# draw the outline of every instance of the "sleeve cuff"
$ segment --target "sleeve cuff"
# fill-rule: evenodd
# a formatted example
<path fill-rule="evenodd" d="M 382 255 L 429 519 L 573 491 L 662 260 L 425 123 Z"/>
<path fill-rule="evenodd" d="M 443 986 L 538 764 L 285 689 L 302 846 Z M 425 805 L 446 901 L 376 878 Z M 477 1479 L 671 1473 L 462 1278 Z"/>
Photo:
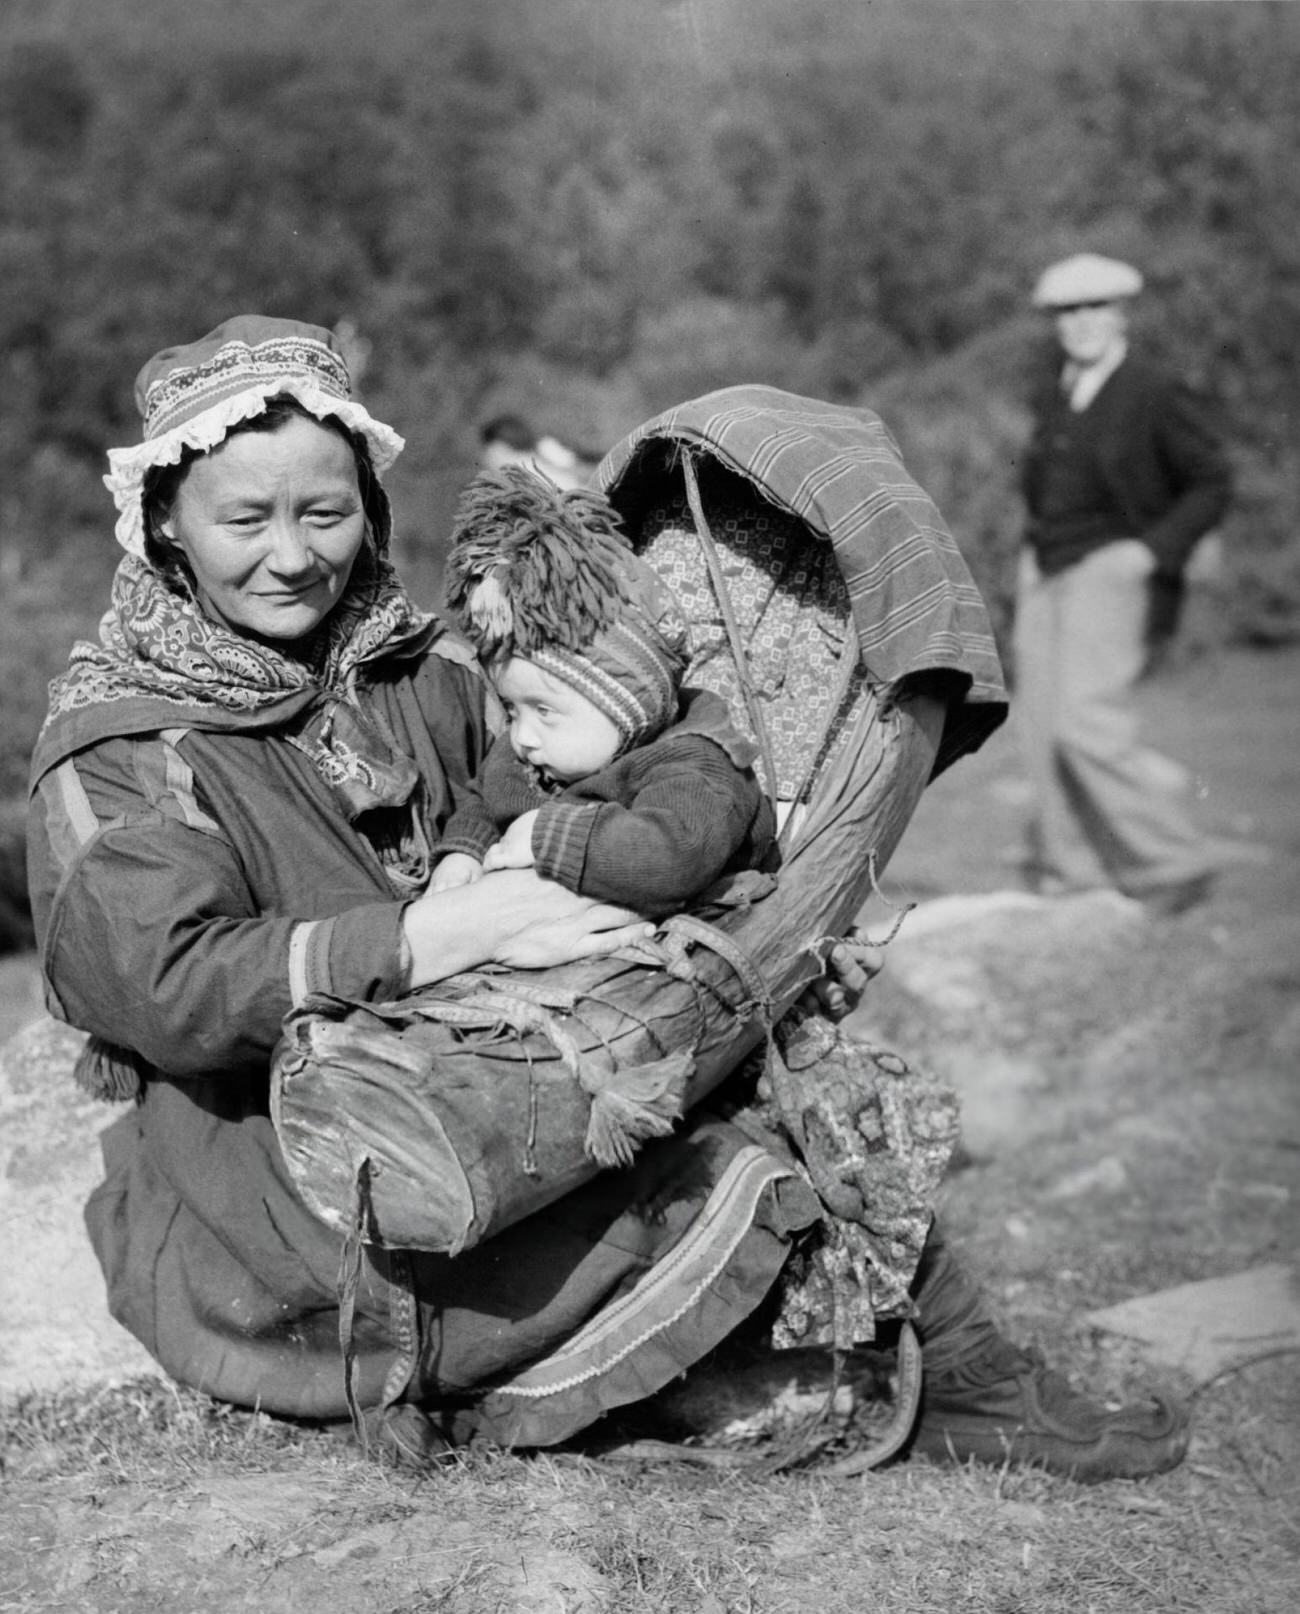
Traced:
<path fill-rule="evenodd" d="M 290 995 L 295 1009 L 312 993 L 323 993 L 354 1001 L 370 1002 L 390 1000 L 405 990 L 407 967 L 404 961 L 402 924 L 403 904 L 395 902 L 367 904 L 327 919 L 298 924 L 290 936 L 289 961 Z"/>
<path fill-rule="evenodd" d="M 484 852 L 499 839 L 495 824 L 487 813 L 471 805 L 460 808 L 448 820 L 443 834 L 434 850 L 435 857 L 439 858 L 451 852 L 462 852 L 482 860 Z"/>
<path fill-rule="evenodd" d="M 581 895 L 589 844 L 601 806 L 593 803 L 583 804 L 551 800 L 542 806 L 534 823 L 531 843 L 537 872 L 554 880 Z"/>
<path fill-rule="evenodd" d="M 481 861 L 487 850 L 498 838 L 494 832 L 487 831 L 479 833 L 473 832 L 468 829 L 462 829 L 456 833 L 445 837 L 438 843 L 434 855 L 436 861 L 453 852 L 465 853 Z"/>

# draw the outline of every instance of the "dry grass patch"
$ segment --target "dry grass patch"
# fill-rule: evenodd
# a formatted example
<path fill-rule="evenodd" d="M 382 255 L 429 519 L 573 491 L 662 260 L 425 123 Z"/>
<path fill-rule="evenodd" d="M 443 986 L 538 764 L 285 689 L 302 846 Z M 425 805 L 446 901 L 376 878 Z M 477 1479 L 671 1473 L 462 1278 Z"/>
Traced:
<path fill-rule="evenodd" d="M 830 1481 L 811 1471 L 764 1480 L 678 1468 L 626 1469 L 569 1451 L 528 1457 L 471 1452 L 420 1478 L 377 1467 L 337 1436 L 218 1406 L 192 1393 L 147 1380 L 92 1394 L 31 1397 L 4 1409 L 5 1460 L 0 1595 L 17 1614 L 87 1607 L 104 1614 L 246 1608 L 302 1610 L 318 1599 L 356 1614 L 497 1614 L 506 1609 L 632 1614 L 853 1614 L 877 1608 L 896 1614 L 1107 1614 L 1138 1609 L 1224 1614 L 1283 1614 L 1294 1606 L 1296 1453 L 1267 1428 L 1262 1408 L 1279 1392 L 1261 1367 L 1222 1383 L 1207 1398 L 1189 1464 L 1155 1481 L 1084 1488 L 1028 1470 L 947 1469 L 920 1460 L 852 1481 Z"/>

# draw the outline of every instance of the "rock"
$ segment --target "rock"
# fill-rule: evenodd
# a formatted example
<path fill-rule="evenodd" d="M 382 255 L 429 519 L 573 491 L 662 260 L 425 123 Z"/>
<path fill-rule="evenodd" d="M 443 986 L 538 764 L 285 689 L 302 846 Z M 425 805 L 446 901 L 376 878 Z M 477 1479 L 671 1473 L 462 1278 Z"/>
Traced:
<path fill-rule="evenodd" d="M 10 1038 L 26 1026 L 45 1016 L 39 967 L 33 954 L 29 953 L 0 953 L 0 1054 Z"/>
<path fill-rule="evenodd" d="M 975 1159 L 992 1156 L 1056 1126 L 1060 1115 L 1042 1099 L 1061 1056 L 1078 1057 L 1077 1003 L 1111 995 L 1114 976 L 1147 945 L 1149 927 L 1140 905 L 1108 889 L 1057 898 L 1004 890 L 942 897 L 924 902 L 908 913 L 884 951 L 884 963 L 848 1024 L 849 1031 L 899 1051 L 952 1083 L 961 1099 L 963 1144 Z M 872 916 L 870 904 L 858 921 L 858 930 L 868 938 L 885 934 L 888 921 Z"/>
<path fill-rule="evenodd" d="M 1055 1107 L 1042 1101 L 1046 1081 L 1039 1061 L 1013 1053 L 954 1047 L 946 1051 L 936 1070 L 959 1093 L 962 1143 L 973 1162 L 996 1157 L 1022 1145 L 1036 1133 L 1052 1131 L 1057 1119 Z"/>
<path fill-rule="evenodd" d="M 1141 1342 L 1150 1360 L 1186 1372 L 1202 1384 L 1233 1368 L 1287 1352 L 1300 1352 L 1300 1272 L 1284 1263 L 1270 1263 L 1235 1274 L 1181 1285 L 1086 1314 L 1086 1321 L 1096 1328 Z"/>
<path fill-rule="evenodd" d="M 102 1176 L 98 1138 L 118 1110 L 88 1098 L 73 1084 L 72 1069 L 85 1036 L 45 1016 L 25 1026 L 0 1048 L 0 1223 L 6 1246 L 0 1326 L 0 1397 L 117 1380 L 158 1370 L 149 1355 L 108 1315 L 103 1278 L 82 1222 L 82 1205 Z"/>
<path fill-rule="evenodd" d="M 1129 1176 L 1124 1164 L 1117 1156 L 1107 1155 L 1095 1163 L 1069 1174 L 1048 1189 L 1044 1197 L 1050 1201 L 1059 1201 L 1082 1197 L 1089 1194 L 1118 1192 L 1128 1186 Z"/>
<path fill-rule="evenodd" d="M 995 1033 L 1007 1016 L 1016 1016 L 1041 987 L 1044 967 L 1068 962 L 1075 991 L 1086 992 L 1093 967 L 1106 965 L 1121 948 L 1135 945 L 1146 930 L 1142 906 L 1113 891 L 1101 890 L 1063 897 L 1045 897 L 1014 891 L 952 896 L 920 904 L 903 921 L 897 936 L 886 948 L 884 970 L 872 985 L 869 1003 L 892 992 L 925 1011 L 926 1020 L 951 1027 L 961 1045 L 969 1045 L 972 1029 L 984 1028 L 994 1046 L 1005 1046 L 1005 1038 Z M 873 926 L 859 924 L 869 937 Z"/>

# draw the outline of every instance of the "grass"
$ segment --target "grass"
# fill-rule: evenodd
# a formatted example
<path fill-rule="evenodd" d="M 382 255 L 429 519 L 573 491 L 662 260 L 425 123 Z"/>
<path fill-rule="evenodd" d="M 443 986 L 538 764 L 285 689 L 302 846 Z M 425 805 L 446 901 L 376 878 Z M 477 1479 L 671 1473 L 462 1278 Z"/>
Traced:
<path fill-rule="evenodd" d="M 1290 1510 L 1255 1447 L 1249 1464 L 1231 1452 L 1231 1439 L 1248 1434 L 1249 1385 L 1225 1386 L 1210 1426 L 1215 1448 L 1160 1481 L 1087 1488 L 1024 1470 L 948 1470 L 920 1461 L 853 1481 L 831 1483 L 812 1472 L 763 1481 L 670 1469 L 627 1471 L 576 1455 L 465 1455 L 429 1477 L 414 1478 L 377 1468 L 339 1438 L 216 1407 L 187 1392 L 142 1380 L 88 1397 L 35 1397 L 7 1414 L 9 1518 L 39 1507 L 51 1555 L 79 1540 L 96 1610 L 186 1608 L 184 1585 L 202 1586 L 204 1609 L 234 1609 L 257 1587 L 261 1608 L 308 1607 L 313 1587 L 329 1582 L 339 1607 L 394 1613 L 438 1608 L 465 1614 L 520 1608 L 608 1609 L 621 1614 L 772 1614 L 942 1610 L 947 1614 L 1070 1614 L 1139 1609 L 1278 1614 L 1293 1606 L 1285 1548 Z M 30 1572 L 38 1551 L 9 1590 L 14 1611 L 57 1608 Z M 127 1561 L 135 1561 L 130 1597 L 125 1593 Z"/>
<path fill-rule="evenodd" d="M 74 1388 L 25 1394 L 0 1405 L 0 1431 L 5 1479 L 99 1474 L 110 1484 L 143 1483 L 156 1476 L 159 1466 L 175 1460 L 190 1468 L 203 1464 L 266 1465 L 276 1453 L 303 1453 L 332 1440 L 327 1434 L 228 1406 L 165 1379 L 147 1376 L 87 1390 Z"/>
<path fill-rule="evenodd" d="M 0 1408 L 6 1526 L 0 1526 L 0 1565 L 21 1531 L 29 1548 L 0 1579 L 13 1610 L 187 1610 L 186 1586 L 201 1585 L 205 1610 L 302 1608 L 326 1585 L 337 1606 L 380 1614 L 477 1614 L 516 1609 L 610 1610 L 617 1614 L 788 1614 L 813 1608 L 832 1614 L 880 1608 L 894 1614 L 1109 1614 L 1132 1610 L 1281 1614 L 1294 1607 L 1298 1556 L 1296 1415 L 1300 1408 L 1292 1361 L 1278 1358 L 1224 1376 L 1197 1396 L 1197 1439 L 1182 1469 L 1146 1482 L 1083 1487 L 1027 1469 L 944 1468 L 919 1459 L 851 1481 L 832 1481 L 811 1470 L 770 1479 L 665 1466 L 642 1469 L 591 1459 L 578 1449 L 524 1456 L 470 1451 L 425 1477 L 378 1467 L 340 1436 L 220 1405 L 151 1377 L 93 1391 L 30 1395 Z M 1124 1347 L 1091 1338 L 1041 1299 L 1060 1290 L 1061 1271 L 1023 1273 L 1014 1260 L 1000 1262 L 992 1292 L 1022 1337 L 1040 1336 L 1097 1387 L 1125 1387 L 1143 1369 Z M 1092 1300 L 1107 1285 L 1102 1271 L 1072 1273 L 1081 1252 L 1064 1239 L 1061 1261 Z M 79 1542 L 78 1586 L 50 1579 L 50 1566 Z M 94 1603 L 61 1603 L 68 1589 L 95 1595 Z"/>

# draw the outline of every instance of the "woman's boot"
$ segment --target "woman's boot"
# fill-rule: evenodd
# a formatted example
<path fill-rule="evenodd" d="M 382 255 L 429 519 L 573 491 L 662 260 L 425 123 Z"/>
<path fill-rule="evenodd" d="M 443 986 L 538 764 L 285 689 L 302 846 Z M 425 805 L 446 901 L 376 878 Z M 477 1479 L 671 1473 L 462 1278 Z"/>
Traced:
<path fill-rule="evenodd" d="M 976 1285 L 935 1230 L 930 1236 L 912 1291 L 920 1312 L 917 1326 L 924 1350 L 921 1406 L 909 1450 L 943 1460 L 1033 1464 L 1084 1483 L 1157 1474 L 1176 1466 L 1186 1453 L 1190 1431 L 1186 1409 L 1162 1397 L 1112 1410 L 1073 1389 L 1062 1375 L 1048 1368 L 1038 1355 L 1014 1345 L 999 1332 Z"/>

